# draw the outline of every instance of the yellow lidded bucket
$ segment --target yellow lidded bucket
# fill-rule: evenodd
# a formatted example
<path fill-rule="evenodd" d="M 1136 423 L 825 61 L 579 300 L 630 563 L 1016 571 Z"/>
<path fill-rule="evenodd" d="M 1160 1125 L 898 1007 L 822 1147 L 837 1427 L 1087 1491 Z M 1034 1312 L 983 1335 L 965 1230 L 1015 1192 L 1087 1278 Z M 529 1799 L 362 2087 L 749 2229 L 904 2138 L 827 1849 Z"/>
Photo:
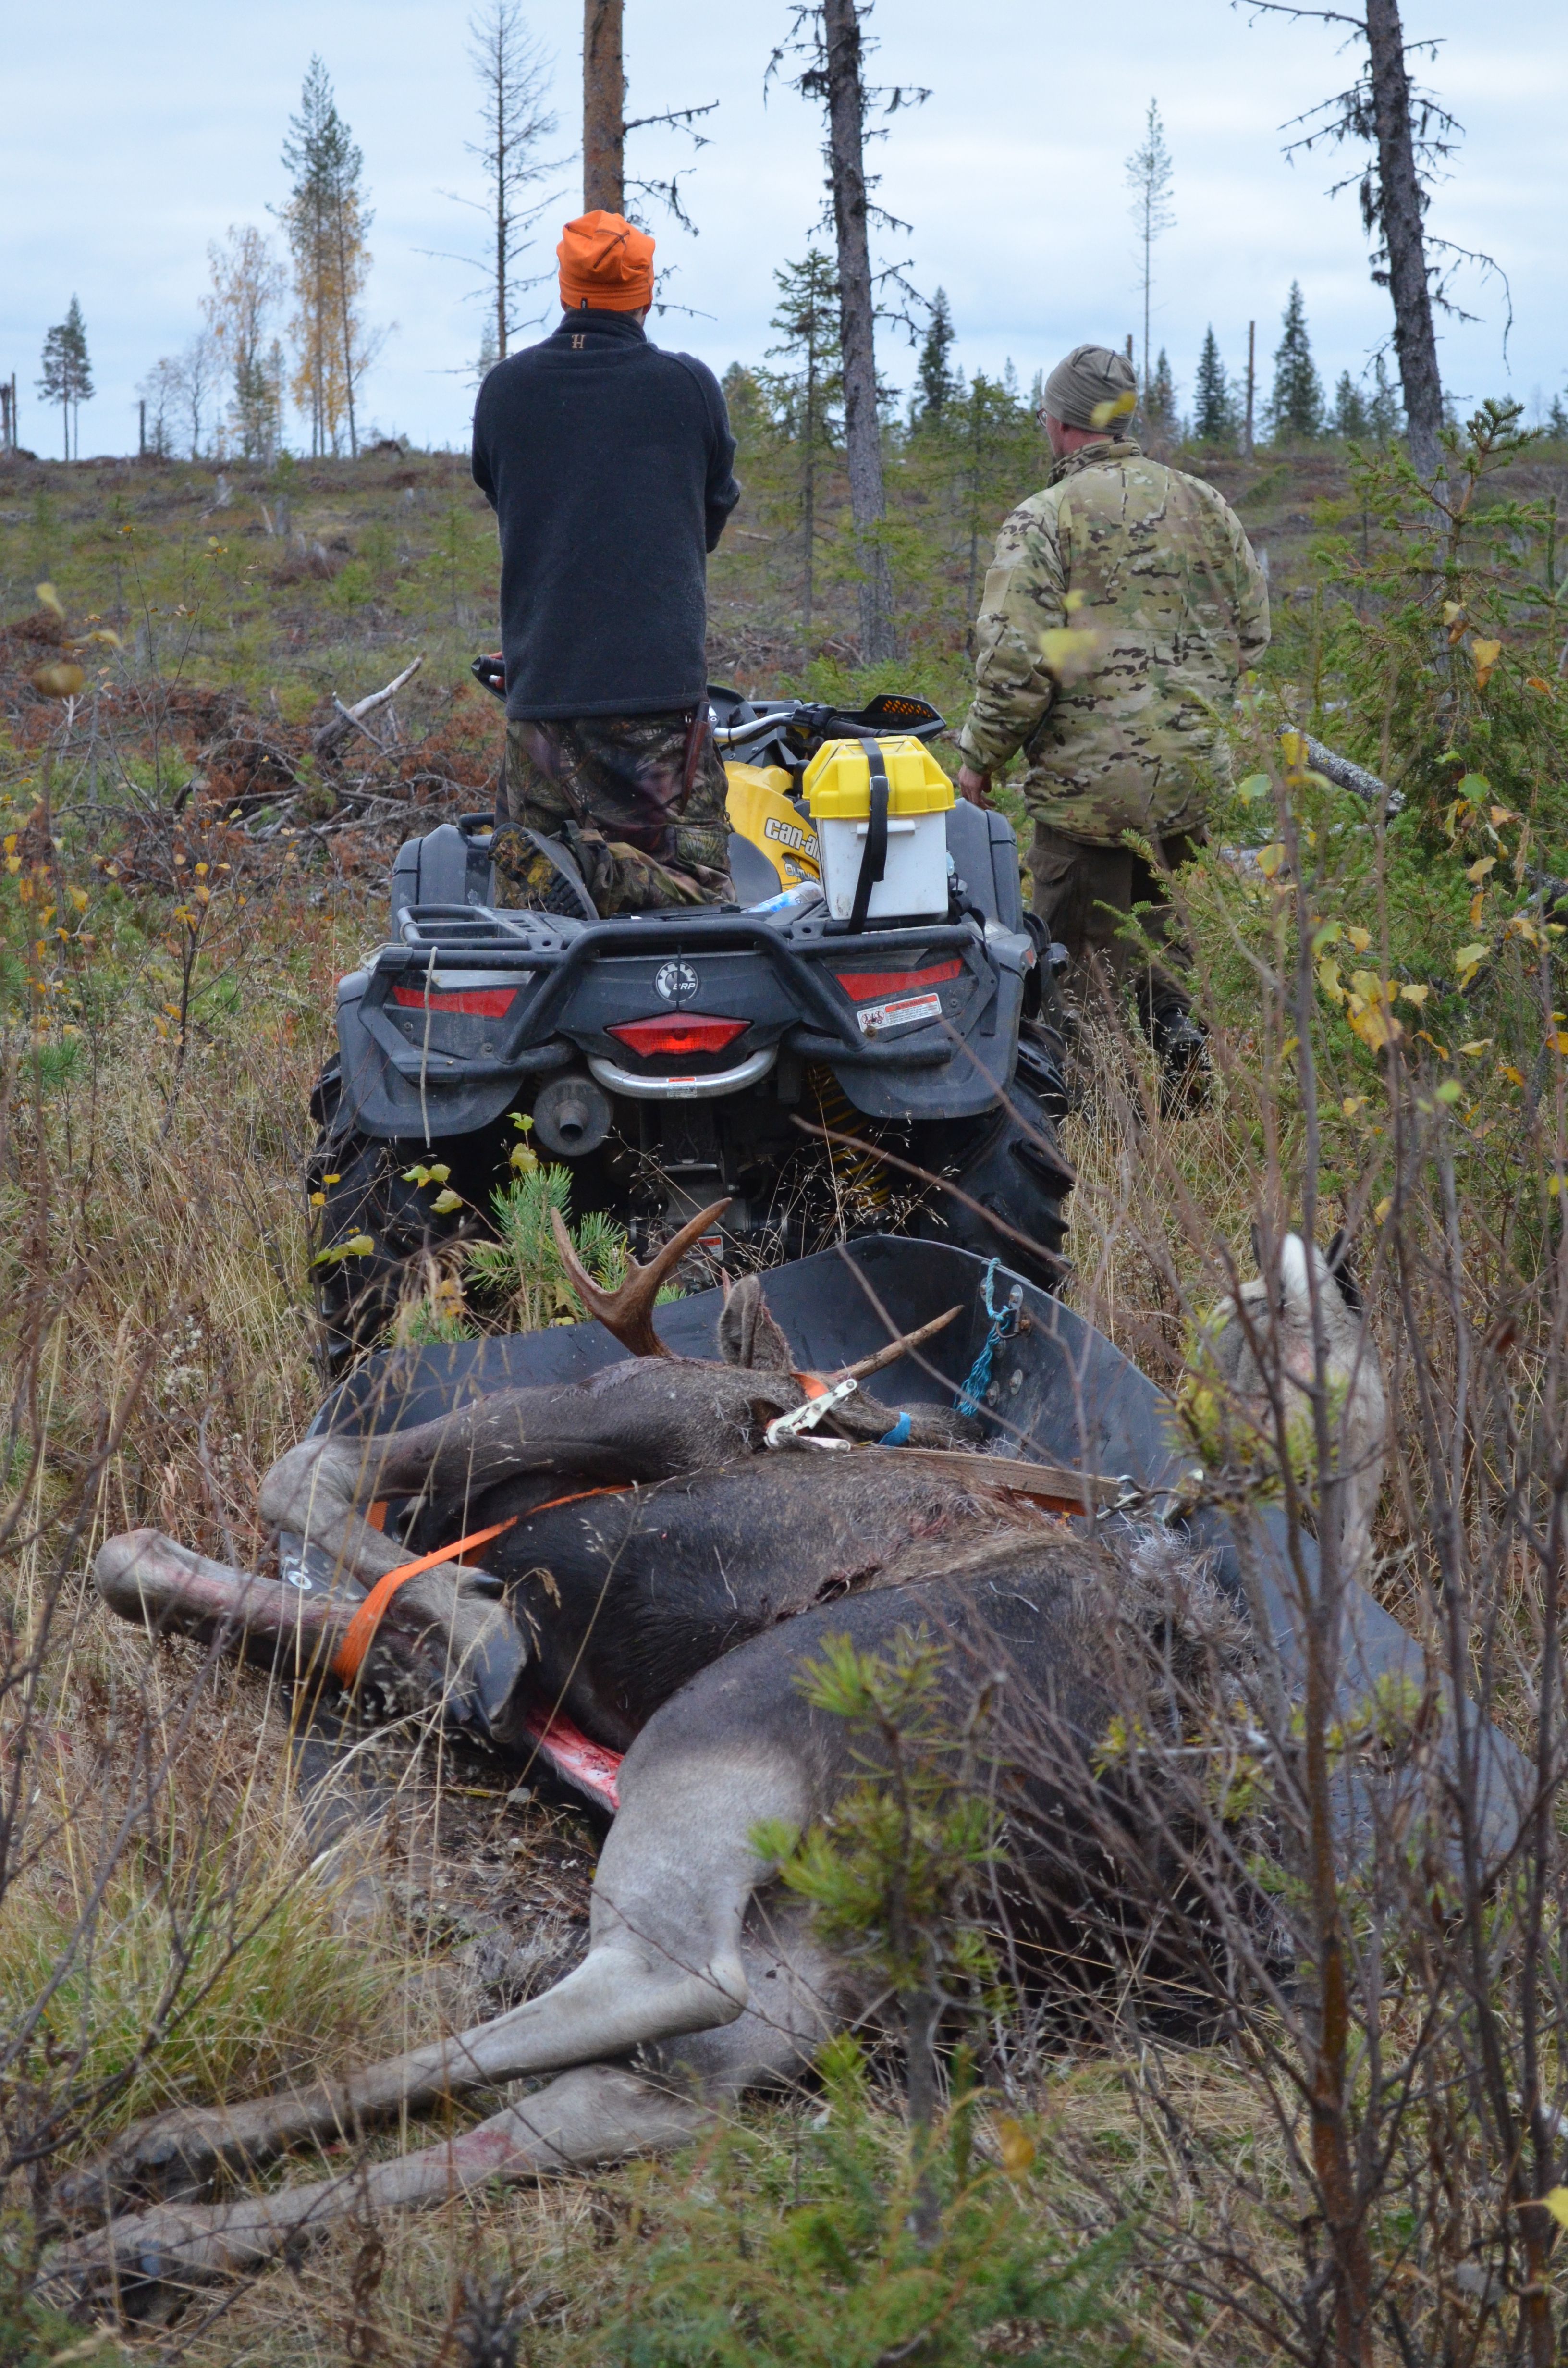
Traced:
<path fill-rule="evenodd" d="M 946 814 L 955 805 L 953 785 L 921 742 L 908 735 L 874 740 L 839 739 L 824 744 L 806 770 L 801 789 L 817 830 L 824 898 L 832 917 L 862 923 L 946 916 L 949 898 Z"/>

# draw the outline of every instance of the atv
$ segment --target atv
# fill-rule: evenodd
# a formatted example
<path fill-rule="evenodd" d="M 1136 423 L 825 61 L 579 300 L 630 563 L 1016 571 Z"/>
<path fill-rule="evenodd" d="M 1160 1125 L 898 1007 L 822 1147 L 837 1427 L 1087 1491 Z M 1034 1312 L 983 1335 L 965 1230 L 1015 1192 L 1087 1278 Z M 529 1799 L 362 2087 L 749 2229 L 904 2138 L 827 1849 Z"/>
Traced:
<path fill-rule="evenodd" d="M 886 693 L 853 712 L 792 700 L 754 701 L 721 686 L 709 693 L 714 737 L 726 759 L 733 904 L 600 918 L 566 841 L 536 837 L 554 873 L 541 910 L 498 903 L 488 814 L 465 814 L 403 845 L 392 868 L 391 939 L 337 989 L 337 1052 L 312 1096 L 320 1133 L 311 1168 L 315 1283 L 326 1370 L 337 1375 L 469 1241 L 493 1233 L 494 1201 L 534 1156 L 569 1170 L 573 1214 L 604 1212 L 642 1257 L 702 1207 L 730 1196 L 703 1248 L 733 1270 L 799 1258 L 851 1232 L 897 1231 L 984 1252 L 1050 1288 L 1062 1271 L 1063 1206 L 1073 1180 L 1054 1133 L 1065 1107 L 1058 977 L 1066 958 L 1022 907 L 1016 835 L 1006 817 L 957 800 L 926 746 L 945 723 L 925 700 Z M 474 674 L 496 689 L 499 662 L 479 659 Z"/>

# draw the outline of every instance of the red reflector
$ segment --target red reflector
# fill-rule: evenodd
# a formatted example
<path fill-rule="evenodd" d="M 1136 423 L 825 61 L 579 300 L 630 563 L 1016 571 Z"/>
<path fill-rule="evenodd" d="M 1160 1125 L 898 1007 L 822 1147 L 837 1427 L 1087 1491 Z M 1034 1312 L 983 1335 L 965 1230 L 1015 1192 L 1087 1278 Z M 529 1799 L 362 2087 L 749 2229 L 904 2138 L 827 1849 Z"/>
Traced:
<path fill-rule="evenodd" d="M 898 994 L 912 989 L 933 986 L 958 977 L 963 967 L 961 959 L 956 959 L 915 972 L 835 973 L 837 982 L 855 1002 Z"/>
<path fill-rule="evenodd" d="M 439 1013 L 458 1013 L 469 1016 L 498 1018 L 506 1015 L 517 995 L 516 988 L 492 988 L 449 991 L 395 986 L 392 989 L 393 1002 L 402 1007 Z"/>
<path fill-rule="evenodd" d="M 673 1015 L 631 1021 L 609 1028 L 608 1032 L 642 1057 L 660 1055 L 681 1056 L 722 1052 L 751 1025 L 744 1020 L 689 1014 Z"/>

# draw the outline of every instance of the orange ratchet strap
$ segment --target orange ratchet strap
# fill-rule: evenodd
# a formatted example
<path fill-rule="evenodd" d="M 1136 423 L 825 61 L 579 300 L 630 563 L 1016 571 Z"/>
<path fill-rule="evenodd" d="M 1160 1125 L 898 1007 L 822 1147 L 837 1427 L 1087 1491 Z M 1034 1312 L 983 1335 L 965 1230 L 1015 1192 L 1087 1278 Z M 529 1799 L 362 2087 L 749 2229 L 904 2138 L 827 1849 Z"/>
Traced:
<path fill-rule="evenodd" d="M 533 1508 L 525 1516 L 517 1516 L 470 1534 L 449 1544 L 385 1573 L 357 1609 L 330 1667 L 341 1682 L 350 1685 L 358 1676 L 391 1599 L 405 1581 L 443 1562 L 456 1562 L 467 1552 L 486 1543 L 523 1520 L 530 1520 L 540 1513 L 599 1496 L 625 1493 L 623 1486 L 604 1486 L 558 1497 Z"/>
<path fill-rule="evenodd" d="M 345 1684 L 351 1684 L 358 1676 L 392 1597 L 408 1580 L 442 1563 L 454 1560 L 464 1551 L 485 1543 L 514 1525 L 517 1516 L 470 1534 L 455 1543 L 398 1566 L 380 1578 L 356 1611 L 331 1664 L 332 1672 Z"/>

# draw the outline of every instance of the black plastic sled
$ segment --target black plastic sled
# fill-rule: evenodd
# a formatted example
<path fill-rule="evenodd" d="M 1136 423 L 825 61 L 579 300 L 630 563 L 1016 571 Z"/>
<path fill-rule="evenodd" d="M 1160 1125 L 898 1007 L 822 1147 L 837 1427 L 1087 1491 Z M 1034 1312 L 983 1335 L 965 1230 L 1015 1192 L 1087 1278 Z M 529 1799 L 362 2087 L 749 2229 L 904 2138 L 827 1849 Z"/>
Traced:
<path fill-rule="evenodd" d="M 888 1405 L 952 1402 L 965 1383 L 1002 1452 L 1124 1481 L 1128 1520 L 1170 1519 L 1195 1549 L 1213 1554 L 1218 1578 L 1271 1625 L 1286 1694 L 1299 1697 L 1302 1673 L 1300 1606 L 1318 1584 L 1318 1551 L 1308 1534 L 1290 1535 L 1283 1512 L 1266 1507 L 1240 1514 L 1209 1506 L 1182 1516 L 1176 1494 L 1193 1460 L 1182 1443 L 1170 1400 L 1094 1327 L 1029 1281 L 958 1247 L 875 1235 L 767 1272 L 767 1299 L 805 1370 L 827 1372 L 868 1355 L 958 1304 L 964 1312 L 935 1338 L 878 1374 L 876 1393 Z M 312 1429 L 351 1433 L 407 1428 L 504 1388 L 577 1382 L 627 1353 L 597 1322 L 373 1355 L 325 1405 Z M 1523 1755 L 1470 1706 L 1444 1700 L 1437 1747 L 1451 1783 L 1471 1792 L 1484 1861 L 1494 1868 L 1511 1848 L 1534 1785 Z M 1401 1676 L 1424 1691 L 1427 1677 L 1421 1645 L 1357 1583 L 1345 1588 L 1339 1696 L 1343 1715 L 1352 1716 L 1380 1680 Z M 722 1292 L 712 1288 L 659 1308 L 660 1336 L 678 1353 L 714 1357 Z M 1398 1787 L 1398 1773 L 1370 1780 L 1359 1774 L 1341 1791 L 1342 1827 L 1365 1838 L 1373 1804 L 1367 1784 Z M 542 1755 L 599 1805 L 613 1806 L 613 1785 L 551 1748 L 541 1720 Z M 1382 1790 L 1376 1806 L 1380 1824 L 1396 1806 Z"/>

